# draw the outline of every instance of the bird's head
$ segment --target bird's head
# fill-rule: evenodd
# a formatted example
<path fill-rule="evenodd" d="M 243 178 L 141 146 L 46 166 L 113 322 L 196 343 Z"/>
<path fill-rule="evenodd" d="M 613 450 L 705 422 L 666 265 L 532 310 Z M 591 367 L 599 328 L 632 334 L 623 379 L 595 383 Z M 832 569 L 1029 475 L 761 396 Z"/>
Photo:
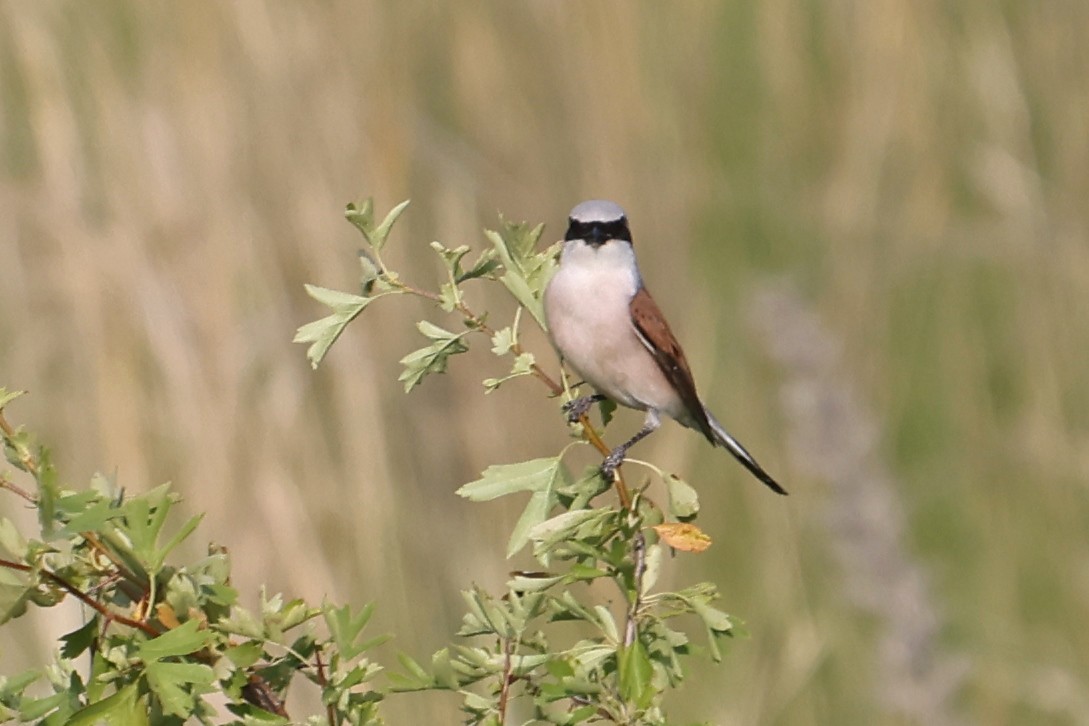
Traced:
<path fill-rule="evenodd" d="M 572 209 L 569 215 L 569 224 L 564 241 L 582 240 L 596 249 L 610 240 L 621 240 L 631 243 L 632 237 L 625 212 L 617 203 L 604 200 L 588 200 L 579 204 Z"/>

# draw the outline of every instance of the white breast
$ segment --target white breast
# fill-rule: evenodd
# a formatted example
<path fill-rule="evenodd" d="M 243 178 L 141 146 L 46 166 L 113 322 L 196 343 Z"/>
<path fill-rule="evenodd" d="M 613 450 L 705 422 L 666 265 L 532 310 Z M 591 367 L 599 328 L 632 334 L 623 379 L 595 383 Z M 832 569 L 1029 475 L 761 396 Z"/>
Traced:
<path fill-rule="evenodd" d="M 631 321 L 629 303 L 642 283 L 631 245 L 615 239 L 595 248 L 580 240 L 572 240 L 565 244 L 560 266 L 545 292 L 544 302 L 550 337 L 563 358 L 573 369 L 597 390 L 624 405 L 641 410 L 650 408 L 676 416 L 680 401 L 638 336 Z"/>

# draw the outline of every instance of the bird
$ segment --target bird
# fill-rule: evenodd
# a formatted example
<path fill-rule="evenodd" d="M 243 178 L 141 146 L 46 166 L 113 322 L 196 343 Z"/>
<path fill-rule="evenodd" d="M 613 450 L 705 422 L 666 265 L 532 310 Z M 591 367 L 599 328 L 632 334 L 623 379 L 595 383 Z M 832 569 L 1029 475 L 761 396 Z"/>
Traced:
<path fill-rule="evenodd" d="M 663 414 L 704 435 L 713 445 L 724 447 L 760 481 L 779 495 L 787 492 L 719 422 L 700 399 L 686 356 L 659 308 L 645 286 L 636 259 L 626 212 L 617 204 L 606 200 L 585 200 L 571 210 L 557 268 L 542 294 L 547 333 L 561 360 L 597 392 L 571 401 L 564 406 L 569 422 L 575 422 L 597 402 L 609 399 L 620 405 L 647 413 L 642 428 L 629 440 L 613 449 L 602 463 L 602 472 L 611 480 L 631 447 L 658 429 Z"/>

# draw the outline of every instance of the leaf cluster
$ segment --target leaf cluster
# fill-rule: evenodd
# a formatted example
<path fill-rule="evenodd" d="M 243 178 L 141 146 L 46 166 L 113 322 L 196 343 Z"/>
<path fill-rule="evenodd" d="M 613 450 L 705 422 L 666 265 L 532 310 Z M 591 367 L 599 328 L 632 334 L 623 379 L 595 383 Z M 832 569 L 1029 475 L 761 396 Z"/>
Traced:
<path fill-rule="evenodd" d="M 400 359 L 403 369 L 399 378 L 408 393 L 430 375 L 445 372 L 450 358 L 468 350 L 470 335 L 481 334 L 490 338 L 492 353 L 513 359 L 507 374 L 484 380 L 486 393 L 515 378 L 539 373 L 534 355 L 524 350 L 519 341 L 519 327 L 522 309 L 527 310 L 539 325 L 545 326 L 541 296 L 554 268 L 559 243 L 542 252 L 536 250 L 544 227 L 501 221 L 500 230 L 484 232 L 489 245 L 469 264 L 470 247 L 466 245 L 450 248 L 435 240 L 430 246 L 443 264 L 446 278 L 435 292 L 410 285 L 386 264 L 382 256 L 392 227 L 409 203 L 405 201 L 393 208 L 380 223 L 374 215 L 373 202 L 368 199 L 359 205 L 349 204 L 345 216 L 361 233 L 365 247 L 358 252 L 362 264 L 359 295 L 307 284 L 307 294 L 332 311 L 328 315 L 298 328 L 294 341 L 308 344 L 307 357 L 316 369 L 343 331 L 373 300 L 394 295 L 414 295 L 434 302 L 441 312 L 454 313 L 461 319 L 458 331 L 427 320 L 417 322 L 417 330 L 428 340 L 427 344 Z M 500 282 L 513 296 L 519 305 L 511 323 L 496 330 L 487 323 L 487 315 L 474 313 L 466 303 L 466 284 L 478 280 Z"/>
<path fill-rule="evenodd" d="M 0 388 L 0 435 L 6 460 L 34 485 L 22 489 L 7 472 L 0 472 L 0 489 L 36 510 L 35 533 L 20 533 L 12 520 L 0 515 L 0 627 L 28 612 L 76 598 L 83 605 L 84 623 L 61 638 L 59 650 L 48 665 L 0 678 L 0 721 L 14 719 L 50 724 L 180 724 L 186 722 L 244 724 L 377 724 L 379 703 L 393 694 L 433 690 L 457 692 L 467 724 L 506 724 L 516 713 L 531 722 L 665 724 L 665 696 L 685 678 L 685 657 L 700 651 L 719 661 L 721 641 L 736 631 L 731 618 L 715 606 L 719 592 L 708 582 L 666 591 L 657 588 L 671 551 L 701 552 L 711 542 L 692 522 L 700 509 L 695 489 L 676 476 L 639 461 L 655 478 L 630 492 L 622 478 L 608 482 L 597 466 L 572 474 L 568 453 L 588 442 L 603 454 L 610 451 L 587 415 L 570 426 L 574 439 L 556 455 L 488 467 L 480 478 L 457 489 L 459 496 L 481 503 L 505 497 L 528 497 L 507 543 L 506 557 L 533 558 L 530 568 L 516 570 L 498 595 L 473 585 L 463 592 L 467 612 L 455 642 L 437 651 L 425 666 L 403 654 L 399 672 L 385 673 L 369 654 L 386 639 L 363 634 L 373 609 L 303 602 L 261 592 L 256 610 L 244 607 L 231 583 L 228 552 L 210 545 L 204 555 L 181 565 L 173 561 L 199 525 L 199 515 L 174 524 L 178 497 L 165 485 L 131 496 L 106 477 L 96 475 L 84 490 L 63 486 L 46 448 L 4 418 L 4 407 L 21 394 Z M 306 292 L 330 312 L 296 331 L 312 365 L 318 366 L 350 323 L 378 298 L 405 294 L 428 300 L 445 320 L 420 320 L 416 326 L 426 343 L 403 357 L 400 379 L 408 393 L 483 337 L 503 364 L 482 382 L 484 394 L 515 379 L 532 377 L 545 386 L 550 397 L 572 398 L 572 388 L 548 375 L 519 339 L 523 312 L 544 328 L 542 294 L 556 263 L 559 243 L 538 251 L 542 228 L 500 220 L 500 229 L 486 232 L 483 252 L 431 243 L 446 275 L 433 291 L 408 283 L 384 261 L 391 230 L 409 203 L 403 202 L 378 221 L 371 201 L 347 207 L 346 218 L 363 236 L 357 293 L 307 285 Z M 470 284 L 499 283 L 515 303 L 508 324 L 496 326 L 468 303 Z M 284 694 L 296 683 L 318 689 L 324 712 L 303 718 L 287 716 Z M 612 408 L 605 402 L 598 408 L 607 427 Z M 664 490 L 664 508 L 651 498 Z M 605 495 L 616 487 L 618 502 Z"/>
<path fill-rule="evenodd" d="M 609 720 L 619 723 L 664 723 L 663 696 L 683 680 L 682 657 L 700 648 L 719 661 L 721 639 L 735 632 L 730 618 L 712 604 L 719 596 L 713 585 L 705 583 L 675 591 L 655 591 L 667 550 L 701 551 L 711 542 L 691 521 L 700 509 L 695 490 L 678 477 L 642 461 L 664 486 L 667 497 L 665 510 L 654 503 L 643 486 L 630 500 L 622 493 L 620 507 L 601 503 L 601 496 L 613 486 L 595 466 L 573 477 L 564 459 L 571 445 L 555 456 L 488 467 L 480 478 L 457 489 L 459 495 L 477 502 L 529 494 L 527 502 L 509 537 L 506 554 L 510 558 L 529 547 L 538 568 L 513 572 L 505 592 L 496 597 L 475 586 L 463 593 L 468 610 L 457 643 L 434 653 L 428 668 L 403 655 L 403 672 L 390 676 L 396 689 L 409 691 L 433 689 L 459 691 L 468 723 L 502 724 L 516 700 L 538 722 L 572 724 Z M 543 372 L 518 338 L 523 310 L 544 329 L 542 293 L 555 267 L 559 243 L 538 251 L 543 228 L 501 220 L 500 230 L 485 231 L 486 249 L 465 267 L 471 249 L 431 243 L 447 271 L 437 293 L 407 284 L 381 260 L 391 220 L 405 208 L 403 202 L 376 226 L 370 201 L 347 212 L 368 245 L 361 255 L 379 262 L 365 269 L 361 284 L 385 294 L 412 294 L 433 301 L 439 311 L 459 317 L 460 328 L 422 320 L 416 325 L 429 344 L 401 358 L 406 393 L 432 374 L 446 372 L 450 358 L 467 350 L 471 339 L 480 333 L 490 337 L 492 354 L 512 361 L 506 373 L 482 380 L 486 393 L 515 378 L 534 375 L 556 396 L 570 397 L 570 391 Z M 517 305 L 511 324 L 494 330 L 466 301 L 465 283 L 476 280 L 500 282 Z M 329 348 L 318 346 L 317 328 L 344 330 L 335 314 L 299 329 L 299 342 L 314 342 L 308 354 L 316 366 Z M 584 416 L 572 431 L 607 452 L 595 429 Z M 705 636 L 697 649 L 680 625 L 686 615 L 690 623 L 700 623 Z M 311 289 L 311 295 L 328 305 L 338 299 Z M 603 424 L 608 425 L 612 407 L 602 404 Z"/>
<path fill-rule="evenodd" d="M 84 623 L 61 638 L 59 652 L 49 665 L 0 679 L 0 719 L 49 724 L 180 724 L 190 721 L 238 724 L 289 724 L 283 704 L 288 685 L 301 679 L 319 688 L 327 713 L 309 719 L 310 723 L 378 724 L 376 705 L 383 695 L 370 684 L 381 669 L 365 655 L 384 638 L 361 638 L 371 612 L 368 606 L 358 613 L 328 604 L 317 606 L 262 593 L 258 611 L 245 609 L 230 582 L 230 560 L 225 548 L 210 546 L 206 555 L 182 566 L 167 560 L 196 529 L 201 517 L 190 517 L 173 529 L 171 513 L 179 499 L 166 484 L 132 497 L 98 474 L 84 490 L 62 487 L 48 453 L 26 429 L 10 427 L 1 408 L 17 395 L 0 388 L 0 431 L 7 460 L 34 482 L 33 492 L 17 486 L 7 474 L 0 475 L 0 487 L 37 510 L 38 532 L 25 537 L 6 516 L 0 519 L 0 626 L 22 616 L 30 606 L 50 607 L 73 598 L 83 603 Z M 206 697 L 214 693 L 230 714 L 225 721 Z"/>

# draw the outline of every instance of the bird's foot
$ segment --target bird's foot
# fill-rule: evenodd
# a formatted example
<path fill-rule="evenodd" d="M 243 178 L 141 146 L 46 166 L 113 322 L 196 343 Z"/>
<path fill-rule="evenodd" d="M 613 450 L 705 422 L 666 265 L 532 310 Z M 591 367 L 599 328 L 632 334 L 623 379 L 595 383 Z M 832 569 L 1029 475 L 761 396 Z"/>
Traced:
<path fill-rule="evenodd" d="M 600 394 L 594 394 L 577 398 L 565 403 L 562 408 L 568 423 L 574 424 L 590 410 L 594 403 L 604 400 L 606 397 Z"/>
<path fill-rule="evenodd" d="M 601 469 L 603 475 L 607 481 L 611 482 L 616 479 L 616 473 L 618 469 L 623 462 L 626 454 L 627 448 L 622 446 L 615 449 L 606 457 L 602 464 Z"/>

